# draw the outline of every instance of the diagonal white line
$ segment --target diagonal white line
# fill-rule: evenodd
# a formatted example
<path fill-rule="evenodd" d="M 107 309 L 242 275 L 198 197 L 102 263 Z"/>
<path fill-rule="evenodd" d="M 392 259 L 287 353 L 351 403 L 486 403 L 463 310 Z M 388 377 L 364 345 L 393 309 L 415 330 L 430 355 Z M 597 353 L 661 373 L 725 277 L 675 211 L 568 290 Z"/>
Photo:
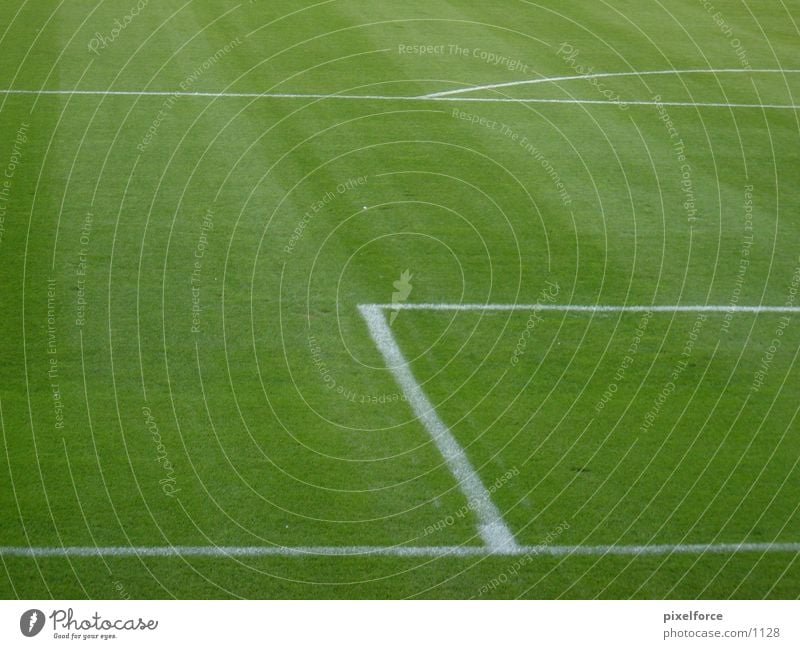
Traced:
<path fill-rule="evenodd" d="M 517 545 L 512 533 L 505 523 L 500 512 L 491 500 L 490 494 L 483 484 L 462 448 L 449 429 L 438 416 L 433 405 L 415 379 L 395 339 L 380 307 L 367 304 L 358 307 L 367 325 L 372 338 L 415 414 L 433 440 L 468 501 L 478 520 L 479 532 L 488 547 L 493 550 L 514 549 Z"/>
<path fill-rule="evenodd" d="M 203 556 L 212 557 L 274 556 L 287 557 L 325 556 L 348 557 L 381 556 L 404 557 L 469 557 L 535 555 L 548 556 L 592 556 L 615 555 L 626 556 L 684 554 L 734 554 L 742 552 L 765 553 L 800 553 L 800 542 L 743 542 L 739 543 L 626 545 L 595 545 L 591 546 L 547 545 L 518 545 L 495 548 L 484 546 L 303 546 L 290 547 L 278 546 L 123 546 L 0 547 L 0 556 L 28 558 L 55 557 L 169 557 Z"/>

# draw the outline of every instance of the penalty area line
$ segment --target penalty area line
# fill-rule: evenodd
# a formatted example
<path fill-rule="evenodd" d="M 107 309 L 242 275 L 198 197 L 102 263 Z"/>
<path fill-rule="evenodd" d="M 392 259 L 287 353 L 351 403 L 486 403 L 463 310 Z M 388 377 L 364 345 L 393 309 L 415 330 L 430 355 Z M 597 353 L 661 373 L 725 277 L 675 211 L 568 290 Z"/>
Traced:
<path fill-rule="evenodd" d="M 398 304 L 381 304 L 359 305 L 360 310 L 364 307 L 371 307 L 380 311 L 387 310 L 463 311 L 553 311 L 598 313 L 611 312 L 684 312 L 688 313 L 707 312 L 730 313 L 800 313 L 800 306 L 742 305 L 606 305 L 598 304 L 592 305 L 558 304 L 545 303 L 541 304 L 487 303 L 400 303 Z"/>
<path fill-rule="evenodd" d="M 402 390 L 414 414 L 436 445 L 478 518 L 478 531 L 490 551 L 517 551 L 519 547 L 512 533 L 461 446 L 443 421 L 417 381 L 399 347 L 385 316 L 385 310 L 466 311 L 528 311 L 532 310 L 592 313 L 613 312 L 710 312 L 733 313 L 793 312 L 800 311 L 800 307 L 791 306 L 687 305 L 635 305 L 507 304 L 400 303 L 396 304 L 359 304 L 358 309 L 365 321 L 371 337 L 398 385 Z"/>
<path fill-rule="evenodd" d="M 361 558 L 375 556 L 398 557 L 479 557 L 528 555 L 549 557 L 578 556 L 643 556 L 681 554 L 735 554 L 743 552 L 758 553 L 800 553 L 800 542 L 743 542 L 738 543 L 680 544 L 624 545 L 517 545 L 493 548 L 484 546 L 307 546 L 292 547 L 274 546 L 89 546 L 45 547 L 0 547 L 0 556 L 28 558 L 69 557 L 258 557 L 267 556 L 290 557 L 350 557 Z"/>

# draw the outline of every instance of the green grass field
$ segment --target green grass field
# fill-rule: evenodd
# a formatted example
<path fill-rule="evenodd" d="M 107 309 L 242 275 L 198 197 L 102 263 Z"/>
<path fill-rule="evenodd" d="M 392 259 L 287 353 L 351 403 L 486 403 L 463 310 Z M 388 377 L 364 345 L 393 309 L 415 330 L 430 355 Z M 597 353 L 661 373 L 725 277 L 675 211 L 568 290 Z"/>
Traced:
<path fill-rule="evenodd" d="M 800 3 L 585 1 L 508 2 L 261 2 L 110 0 L 100 3 L 6 0 L 0 15 L 0 405 L 0 596 L 7 598 L 795 598 L 800 596 L 800 365 L 800 185 Z"/>

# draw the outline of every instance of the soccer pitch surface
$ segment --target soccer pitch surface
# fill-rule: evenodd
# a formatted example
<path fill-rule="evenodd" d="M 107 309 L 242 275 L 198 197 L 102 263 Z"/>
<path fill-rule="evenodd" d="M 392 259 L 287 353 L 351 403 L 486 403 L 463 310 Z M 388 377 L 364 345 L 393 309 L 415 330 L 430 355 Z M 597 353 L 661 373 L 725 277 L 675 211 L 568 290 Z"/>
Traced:
<path fill-rule="evenodd" d="M 4 444 L 0 473 L 0 594 L 6 598 L 483 598 L 797 598 L 800 594 L 800 366 L 800 215 L 800 3 L 656 2 L 320 2 L 111 1 L 92 3 L 6 1 L 0 14 L 0 308 L 0 430 Z"/>

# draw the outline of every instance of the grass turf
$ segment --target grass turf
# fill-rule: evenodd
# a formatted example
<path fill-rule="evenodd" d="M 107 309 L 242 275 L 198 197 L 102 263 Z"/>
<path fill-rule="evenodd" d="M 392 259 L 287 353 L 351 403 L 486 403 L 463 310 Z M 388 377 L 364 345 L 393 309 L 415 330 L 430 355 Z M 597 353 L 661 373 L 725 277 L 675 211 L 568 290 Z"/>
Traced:
<path fill-rule="evenodd" d="M 604 72 L 743 68 L 797 69 L 796 3 L 751 11 L 731 1 L 717 7 L 741 44 L 737 48 L 701 3 L 557 3 L 366 3 L 150 3 L 95 54 L 87 48 L 98 32 L 108 39 L 133 4 L 126 0 L 89 8 L 51 2 L 6 2 L 0 24 L 4 57 L 2 88 L 164 92 L 160 95 L 4 94 L 0 99 L 1 165 L 14 163 L 0 243 L 2 431 L 7 459 L 0 474 L 0 546 L 224 545 L 353 546 L 480 544 L 472 512 L 445 525 L 467 502 L 376 351 L 355 305 L 390 302 L 403 270 L 412 271 L 410 302 L 534 302 L 550 282 L 558 284 L 558 303 L 591 304 L 785 304 L 797 267 L 797 112 L 780 109 L 568 103 L 468 102 L 466 97 L 605 100 L 599 87 L 581 79 L 469 92 L 458 101 L 172 96 L 171 92 L 356 94 L 407 97 L 477 85 Z M 568 545 L 798 541 L 797 325 L 778 314 L 710 316 L 698 327 L 696 314 L 654 314 L 622 379 L 614 379 L 640 327 L 641 315 L 547 313 L 512 363 L 530 313 L 438 313 L 402 311 L 392 329 L 421 384 L 488 485 L 510 470 L 518 472 L 492 495 L 520 543 L 536 544 L 567 521 L 554 543 Z M 796 597 L 799 574 L 794 552 L 644 557 L 534 557 L 497 587 L 485 588 L 514 566 L 518 558 L 3 558 L 0 594 L 9 597 L 116 597 L 119 583 L 134 597 Z M 610 77 L 602 87 L 633 101 L 796 104 L 799 75 L 756 72 Z M 683 358 L 688 364 L 650 427 L 640 428 Z M 782 342 L 758 391 L 755 376 L 779 329 Z M 611 382 L 619 389 L 602 409 L 595 409 Z M 442 46 L 431 54 L 408 53 L 414 45 Z M 507 65 L 488 64 L 482 52 L 508 58 Z"/>

